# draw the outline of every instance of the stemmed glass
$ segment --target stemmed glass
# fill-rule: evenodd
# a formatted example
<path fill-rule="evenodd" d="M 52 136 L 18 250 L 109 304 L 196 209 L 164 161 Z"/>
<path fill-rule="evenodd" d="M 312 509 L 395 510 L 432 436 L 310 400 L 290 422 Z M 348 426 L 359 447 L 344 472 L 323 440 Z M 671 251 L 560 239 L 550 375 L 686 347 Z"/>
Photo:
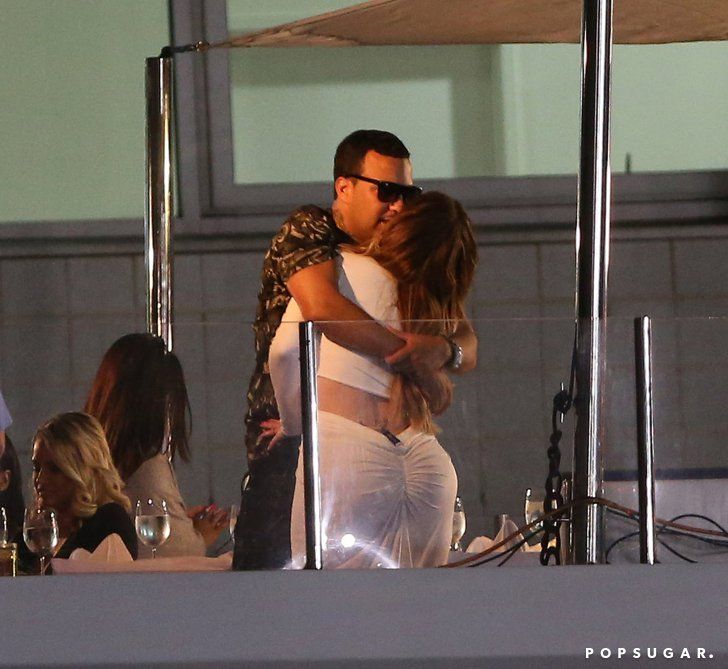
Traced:
<path fill-rule="evenodd" d="M 466 519 L 464 509 L 461 498 L 456 496 L 453 515 L 453 527 L 451 541 L 451 550 L 456 551 L 462 551 L 463 549 L 460 542 L 466 531 Z"/>
<path fill-rule="evenodd" d="M 230 505 L 229 518 L 229 529 L 230 539 L 234 542 L 234 532 L 239 512 L 239 507 L 235 504 Z"/>
<path fill-rule="evenodd" d="M 8 528 L 6 511 L 4 507 L 0 507 L 0 547 L 4 547 L 8 542 Z"/>
<path fill-rule="evenodd" d="M 152 559 L 156 559 L 156 549 L 170 537 L 170 519 L 166 502 L 163 498 L 155 499 L 149 497 L 146 501 L 138 500 L 136 506 L 135 526 L 137 534 L 142 543 L 150 547 L 152 551 Z"/>
<path fill-rule="evenodd" d="M 544 497 L 543 493 L 535 493 L 531 488 L 527 488 L 525 495 L 524 516 L 526 524 L 530 524 L 544 515 L 543 505 L 544 503 Z M 531 531 L 538 531 L 541 527 L 540 523 L 529 530 Z"/>
<path fill-rule="evenodd" d="M 23 536 L 28 549 L 33 553 L 38 555 L 40 560 L 40 576 L 45 575 L 46 565 L 46 559 L 52 555 L 59 542 L 59 536 L 57 518 L 54 510 L 47 508 L 26 508 L 24 515 Z"/>

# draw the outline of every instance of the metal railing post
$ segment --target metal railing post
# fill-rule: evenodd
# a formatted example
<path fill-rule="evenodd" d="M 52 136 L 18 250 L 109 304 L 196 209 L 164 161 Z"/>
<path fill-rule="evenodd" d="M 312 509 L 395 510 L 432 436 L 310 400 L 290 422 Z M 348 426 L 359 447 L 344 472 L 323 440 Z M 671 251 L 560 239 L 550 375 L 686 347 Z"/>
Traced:
<path fill-rule="evenodd" d="M 581 143 L 576 240 L 577 264 L 576 308 L 577 338 L 575 407 L 576 411 L 573 474 L 573 495 L 575 499 L 598 496 L 602 485 L 602 446 L 604 434 L 603 402 L 606 362 L 606 319 L 610 216 L 609 101 L 612 34 L 612 0 L 584 0 L 582 28 L 582 84 Z M 592 503 L 574 508 L 572 557 L 575 564 L 593 564 L 602 561 L 603 546 L 602 515 L 598 505 Z"/>
<path fill-rule="evenodd" d="M 172 175 L 172 58 L 168 57 L 146 58 L 146 188 L 145 233 L 146 303 L 147 331 L 163 338 L 169 351 L 173 348 L 172 328 L 172 275 L 173 257 L 171 229 L 173 210 Z"/>
<path fill-rule="evenodd" d="M 638 470 L 640 549 L 640 562 L 646 564 L 655 564 L 655 491 L 654 468 L 654 437 L 651 322 L 648 315 L 634 319 L 635 335 L 636 402 L 637 418 Z"/>
<path fill-rule="evenodd" d="M 323 545 L 321 507 L 318 424 L 317 417 L 318 409 L 316 376 L 317 364 L 315 325 L 311 320 L 299 324 L 300 360 L 302 417 L 302 440 L 304 483 L 305 531 L 306 541 L 306 558 L 305 569 L 321 570 L 323 566 Z"/>

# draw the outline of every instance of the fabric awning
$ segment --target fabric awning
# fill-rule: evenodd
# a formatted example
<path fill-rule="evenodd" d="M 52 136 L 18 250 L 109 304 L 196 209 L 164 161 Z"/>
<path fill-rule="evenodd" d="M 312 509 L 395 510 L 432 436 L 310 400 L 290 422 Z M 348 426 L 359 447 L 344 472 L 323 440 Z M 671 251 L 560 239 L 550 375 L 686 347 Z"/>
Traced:
<path fill-rule="evenodd" d="M 210 46 L 217 47 L 285 47 L 308 46 L 327 47 L 387 45 L 482 44 L 509 43 L 579 43 L 583 0 L 371 0 L 350 7 L 232 38 Z M 728 0 L 614 0 L 614 42 L 633 44 L 723 40 L 728 39 Z"/>

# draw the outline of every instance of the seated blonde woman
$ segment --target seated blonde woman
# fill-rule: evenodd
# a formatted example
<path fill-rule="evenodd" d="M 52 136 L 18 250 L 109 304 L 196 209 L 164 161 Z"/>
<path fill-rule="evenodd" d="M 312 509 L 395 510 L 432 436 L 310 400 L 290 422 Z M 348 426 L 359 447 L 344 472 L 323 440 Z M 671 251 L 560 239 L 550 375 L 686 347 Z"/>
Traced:
<path fill-rule="evenodd" d="M 40 508 L 51 508 L 56 511 L 59 533 L 59 541 L 55 554 L 56 558 L 67 558 L 79 547 L 92 553 L 107 536 L 117 533 L 133 558 L 137 558 L 137 539 L 133 524 L 128 514 L 130 507 L 129 499 L 122 493 L 123 483 L 112 461 L 104 431 L 96 419 L 84 413 L 73 412 L 60 414 L 50 419 L 37 430 L 34 440 L 32 456 L 33 474 L 32 478 L 37 504 Z"/>

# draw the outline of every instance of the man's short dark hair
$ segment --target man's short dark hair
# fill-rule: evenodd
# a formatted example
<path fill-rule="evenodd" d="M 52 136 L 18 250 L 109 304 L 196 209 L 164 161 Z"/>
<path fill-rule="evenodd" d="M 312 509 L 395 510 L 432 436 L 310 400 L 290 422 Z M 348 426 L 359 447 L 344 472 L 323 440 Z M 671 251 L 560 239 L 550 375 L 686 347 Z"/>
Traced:
<path fill-rule="evenodd" d="M 385 156 L 402 159 L 409 159 L 411 154 L 400 139 L 390 132 L 373 129 L 360 129 L 352 133 L 342 140 L 335 153 L 333 175 L 335 181 L 340 176 L 359 173 L 366 153 L 370 151 L 374 151 Z"/>

